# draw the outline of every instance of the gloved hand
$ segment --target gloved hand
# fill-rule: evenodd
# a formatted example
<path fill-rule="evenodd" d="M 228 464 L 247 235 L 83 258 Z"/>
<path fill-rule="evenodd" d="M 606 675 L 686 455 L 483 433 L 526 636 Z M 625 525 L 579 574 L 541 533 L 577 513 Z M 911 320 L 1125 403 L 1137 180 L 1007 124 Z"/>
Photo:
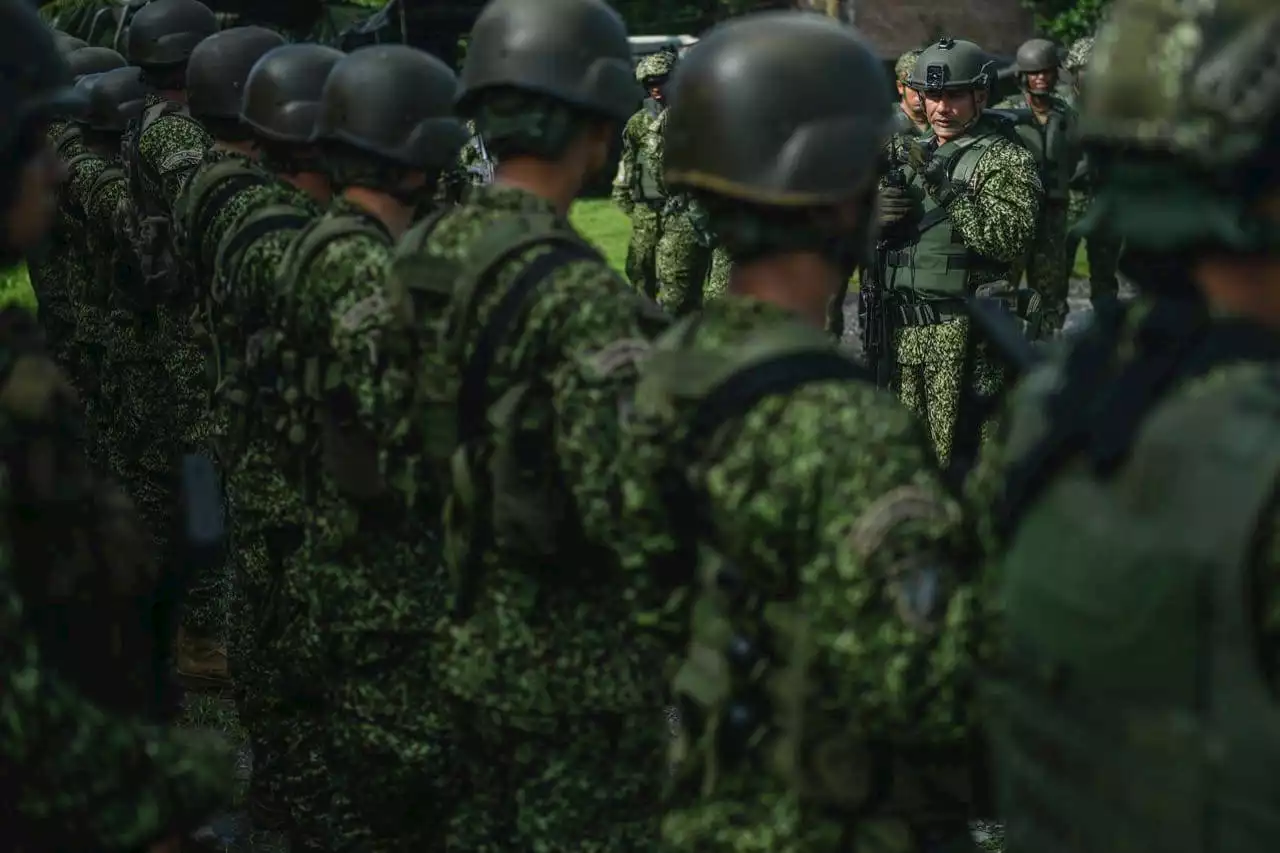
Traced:
<path fill-rule="evenodd" d="M 963 187 L 952 182 L 950 178 L 951 165 L 955 155 L 939 157 L 917 141 L 911 143 L 907 152 L 908 162 L 920 177 L 933 200 L 942 206 L 946 206 L 963 191 Z"/>
<path fill-rule="evenodd" d="M 879 191 L 879 223 L 881 228 L 889 228 L 907 220 L 915 214 L 917 209 L 917 202 L 909 194 L 906 188 L 890 185 L 881 187 Z"/>

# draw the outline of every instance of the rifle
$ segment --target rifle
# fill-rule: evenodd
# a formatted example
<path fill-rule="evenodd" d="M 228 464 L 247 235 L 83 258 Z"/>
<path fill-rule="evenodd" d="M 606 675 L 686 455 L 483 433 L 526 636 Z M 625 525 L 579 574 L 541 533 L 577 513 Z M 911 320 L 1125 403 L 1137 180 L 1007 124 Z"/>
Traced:
<path fill-rule="evenodd" d="M 873 370 L 877 387 L 887 388 L 892 380 L 893 356 L 892 352 L 894 327 L 889 314 L 888 294 L 885 279 L 885 255 L 890 247 L 890 240 L 883 238 L 877 241 L 873 258 L 862 270 L 860 275 L 859 310 L 864 357 L 869 367 Z M 906 180 L 902 169 L 894 167 L 886 173 L 885 184 L 905 190 Z"/>
<path fill-rule="evenodd" d="M 951 455 L 946 470 L 946 478 L 958 494 L 976 462 L 980 444 L 982 426 L 993 414 L 1005 391 L 1038 365 L 1043 357 L 1025 337 L 1013 316 L 996 299 L 972 297 L 965 300 L 969 321 L 966 335 L 957 418 L 953 425 Z M 988 343 L 990 349 L 1006 370 L 1005 380 L 1000 390 L 988 395 L 979 394 L 974 387 L 977 369 L 978 342 L 980 338 Z"/>

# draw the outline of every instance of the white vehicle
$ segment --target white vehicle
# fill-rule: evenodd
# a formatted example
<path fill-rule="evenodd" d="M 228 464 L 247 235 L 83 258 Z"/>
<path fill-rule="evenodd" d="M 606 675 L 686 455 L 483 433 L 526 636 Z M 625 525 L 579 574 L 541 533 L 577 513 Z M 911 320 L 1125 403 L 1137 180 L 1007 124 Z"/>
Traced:
<path fill-rule="evenodd" d="M 633 36 L 629 38 L 632 55 L 633 63 L 638 63 L 640 59 L 668 47 L 674 47 L 681 55 L 699 40 L 695 36 L 689 35 L 648 35 L 646 36 Z"/>

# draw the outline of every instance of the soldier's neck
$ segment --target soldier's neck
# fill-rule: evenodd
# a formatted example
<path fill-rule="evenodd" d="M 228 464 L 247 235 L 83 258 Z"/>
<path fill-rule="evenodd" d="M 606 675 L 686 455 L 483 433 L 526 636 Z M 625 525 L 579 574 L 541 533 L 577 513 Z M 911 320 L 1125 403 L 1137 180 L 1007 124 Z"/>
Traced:
<path fill-rule="evenodd" d="M 558 163 L 526 157 L 517 157 L 501 161 L 496 168 L 494 183 L 500 185 L 526 191 L 549 202 L 562 217 L 567 215 L 582 186 L 582 178 Z"/>
<path fill-rule="evenodd" d="M 187 105 L 187 94 L 185 90 L 173 89 L 163 89 L 156 92 L 157 96 L 167 101 L 183 105 Z"/>
<path fill-rule="evenodd" d="M 831 263 L 814 252 L 790 252 L 733 265 L 727 289 L 733 294 L 769 303 L 792 313 L 808 324 L 820 329 L 825 328 L 830 295 L 838 290 L 841 276 Z"/>
<path fill-rule="evenodd" d="M 908 107 L 905 101 L 899 101 L 899 108 L 917 130 L 922 134 L 928 131 L 929 127 L 927 120 L 920 120 Z"/>
<path fill-rule="evenodd" d="M 329 180 L 323 173 L 315 172 L 297 172 L 299 173 L 279 174 L 280 178 L 305 194 L 318 203 L 324 205 L 330 202 L 332 195 L 332 190 Z"/>
<path fill-rule="evenodd" d="M 342 197 L 377 219 L 384 225 L 393 238 L 398 239 L 407 229 L 412 217 L 412 209 L 387 194 L 363 187 L 349 187 L 342 191 Z"/>

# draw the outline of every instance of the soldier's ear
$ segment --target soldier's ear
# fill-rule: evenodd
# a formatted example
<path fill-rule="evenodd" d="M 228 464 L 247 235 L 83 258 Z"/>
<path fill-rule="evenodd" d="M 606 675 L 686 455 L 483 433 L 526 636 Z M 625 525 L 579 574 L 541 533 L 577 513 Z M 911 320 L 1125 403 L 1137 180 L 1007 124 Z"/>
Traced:
<path fill-rule="evenodd" d="M 974 99 L 976 108 L 979 110 L 985 109 L 988 105 L 989 101 L 990 93 L 988 89 L 981 89 L 974 92 Z"/>

